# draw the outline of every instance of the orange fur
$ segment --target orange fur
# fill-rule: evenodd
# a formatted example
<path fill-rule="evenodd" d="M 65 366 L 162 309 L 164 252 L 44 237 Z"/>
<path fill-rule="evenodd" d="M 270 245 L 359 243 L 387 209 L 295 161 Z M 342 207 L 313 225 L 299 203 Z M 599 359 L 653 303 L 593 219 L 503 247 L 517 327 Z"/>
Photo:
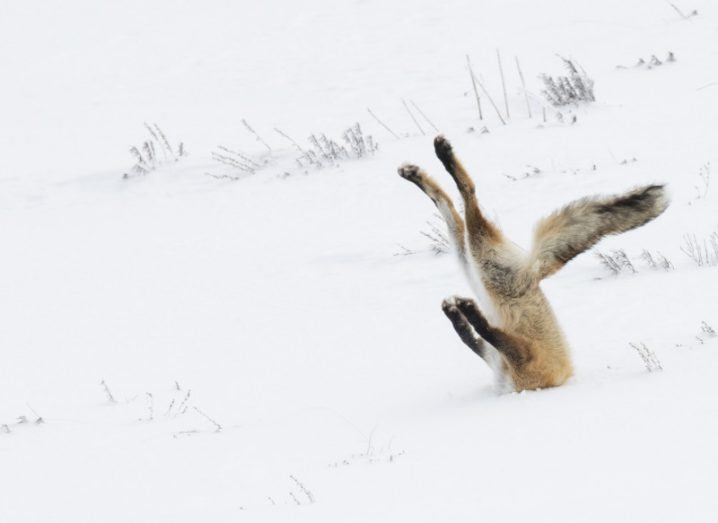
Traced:
<path fill-rule="evenodd" d="M 534 389 L 558 386 L 566 382 L 573 372 L 568 346 L 551 307 L 539 285 L 542 279 L 554 273 L 572 258 L 594 245 L 605 235 L 623 232 L 642 225 L 659 215 L 667 208 L 668 201 L 662 186 L 646 186 L 618 196 L 585 198 L 572 203 L 539 222 L 535 234 L 534 246 L 528 255 L 506 239 L 498 228 L 483 216 L 477 202 L 473 180 L 455 156 L 452 147 L 444 137 L 435 138 L 435 153 L 454 180 L 464 202 L 464 220 L 459 214 L 450 198 L 430 176 L 414 165 L 403 165 L 398 174 L 416 185 L 430 197 L 444 217 L 466 275 L 471 280 L 478 276 L 476 287 L 485 291 L 488 302 L 482 305 L 492 307 L 492 325 L 473 300 L 456 297 L 443 301 L 442 308 L 465 344 L 489 363 L 498 355 L 498 371 L 508 378 L 515 390 Z"/>

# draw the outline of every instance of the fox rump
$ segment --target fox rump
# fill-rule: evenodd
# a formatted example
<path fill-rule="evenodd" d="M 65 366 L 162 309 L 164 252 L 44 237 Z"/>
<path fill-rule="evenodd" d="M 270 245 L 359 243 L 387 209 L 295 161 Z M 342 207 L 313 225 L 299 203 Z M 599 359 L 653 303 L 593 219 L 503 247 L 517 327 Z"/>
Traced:
<path fill-rule="evenodd" d="M 593 246 L 604 236 L 623 232 L 642 226 L 665 211 L 669 203 L 664 185 L 646 185 L 621 195 L 588 197 L 572 202 L 539 221 L 535 230 L 533 245 L 528 253 L 509 241 L 497 227 L 483 215 L 478 205 L 474 182 L 455 155 L 451 144 L 441 135 L 434 140 L 436 155 L 455 182 L 464 204 L 464 217 L 460 215 L 450 198 L 428 174 L 416 165 L 406 164 L 398 168 L 399 175 L 417 186 L 433 201 L 446 223 L 462 269 L 485 309 L 481 310 L 472 298 L 452 297 L 443 301 L 442 309 L 462 341 L 492 367 L 500 384 L 516 391 L 561 386 L 573 373 L 569 348 L 554 313 L 539 284 L 545 278 L 553 274 L 575 257 Z"/>

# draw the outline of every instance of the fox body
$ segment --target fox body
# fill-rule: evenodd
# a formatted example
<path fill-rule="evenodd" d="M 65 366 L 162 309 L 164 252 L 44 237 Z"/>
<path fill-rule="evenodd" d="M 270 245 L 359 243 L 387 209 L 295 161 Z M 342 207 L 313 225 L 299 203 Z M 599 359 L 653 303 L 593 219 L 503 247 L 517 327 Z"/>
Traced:
<path fill-rule="evenodd" d="M 642 186 L 622 195 L 590 197 L 575 201 L 539 221 L 536 227 L 532 249 L 527 253 L 507 239 L 497 227 L 484 217 L 478 205 L 474 183 L 455 155 L 449 142 L 441 135 L 434 140 L 436 155 L 454 180 L 464 203 L 464 217 L 459 214 L 450 198 L 430 176 L 416 165 L 406 164 L 399 168 L 400 176 L 418 186 L 434 203 L 445 220 L 462 268 L 485 310 L 480 310 L 475 300 L 454 296 L 443 301 L 442 309 L 463 342 L 490 365 L 502 387 L 517 390 L 544 388 L 562 385 L 573 374 L 569 348 L 552 309 L 540 287 L 541 280 L 553 274 L 574 257 L 596 244 L 603 236 L 623 232 L 641 226 L 661 214 L 669 204 L 663 185 Z"/>

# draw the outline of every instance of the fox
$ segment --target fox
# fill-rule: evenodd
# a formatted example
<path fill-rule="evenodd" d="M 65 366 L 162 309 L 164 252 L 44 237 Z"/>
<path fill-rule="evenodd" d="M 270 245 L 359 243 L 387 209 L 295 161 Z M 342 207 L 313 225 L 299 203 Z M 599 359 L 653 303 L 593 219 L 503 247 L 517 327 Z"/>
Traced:
<path fill-rule="evenodd" d="M 463 201 L 463 218 L 446 192 L 420 167 L 407 163 L 399 166 L 398 175 L 415 185 L 429 197 L 446 223 L 449 237 L 472 290 L 481 303 L 483 311 L 472 298 L 453 296 L 442 301 L 441 307 L 462 342 L 487 363 L 493 371 L 498 389 L 512 391 L 544 389 L 563 385 L 574 373 L 568 344 L 551 306 L 540 286 L 542 280 L 554 274 L 571 260 L 593 246 L 606 235 L 614 235 L 637 228 L 656 218 L 666 210 L 670 202 L 664 185 L 657 184 L 641 186 L 619 195 L 587 197 L 573 201 L 540 220 L 535 227 L 532 248 L 527 252 L 506 238 L 500 229 L 483 214 L 478 204 L 474 182 L 454 153 L 452 145 L 442 134 L 434 139 L 434 149 L 437 157 L 456 185 Z"/>

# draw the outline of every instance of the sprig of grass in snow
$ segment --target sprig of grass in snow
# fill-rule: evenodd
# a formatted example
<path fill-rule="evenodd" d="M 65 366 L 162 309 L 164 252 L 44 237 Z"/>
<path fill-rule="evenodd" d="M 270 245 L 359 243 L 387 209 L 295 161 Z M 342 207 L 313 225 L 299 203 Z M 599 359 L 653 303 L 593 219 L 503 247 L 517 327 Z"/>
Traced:
<path fill-rule="evenodd" d="M 134 146 L 130 147 L 129 151 L 136 163 L 128 171 L 123 174 L 123 178 L 127 179 L 145 175 L 162 165 L 171 162 L 176 162 L 187 154 L 183 142 L 179 143 L 176 148 L 171 145 L 162 129 L 155 123 L 151 124 L 145 123 L 144 125 L 150 137 L 139 146 Z"/>
<path fill-rule="evenodd" d="M 642 360 L 648 372 L 651 372 L 663 370 L 662 364 L 654 352 L 643 343 L 635 343 L 631 342 L 629 344 L 638 354 Z"/>

